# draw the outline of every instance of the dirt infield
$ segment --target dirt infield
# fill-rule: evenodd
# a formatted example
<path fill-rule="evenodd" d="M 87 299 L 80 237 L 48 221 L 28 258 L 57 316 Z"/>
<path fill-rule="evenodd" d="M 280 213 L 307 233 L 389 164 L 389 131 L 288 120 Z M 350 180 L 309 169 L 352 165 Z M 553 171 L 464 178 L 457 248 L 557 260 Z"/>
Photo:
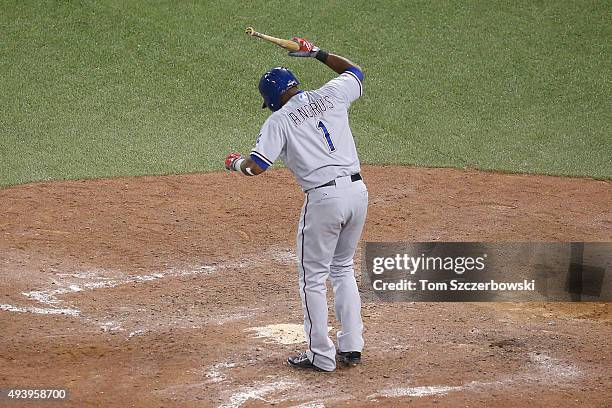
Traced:
<path fill-rule="evenodd" d="M 43 406 L 216 407 L 277 406 L 281 407 L 378 406 L 460 407 L 576 406 L 599 407 L 612 405 L 612 316 L 609 304 L 419 303 L 364 303 L 365 349 L 363 365 L 329 374 L 296 372 L 283 364 L 287 354 L 304 349 L 299 329 L 301 316 L 295 264 L 294 237 L 303 196 L 287 170 L 273 170 L 260 177 L 249 179 L 226 173 L 29 184 L 0 190 L 0 389 L 12 386 L 68 387 L 69 401 Z M 363 241 L 612 241 L 612 183 L 608 181 L 488 173 L 448 169 L 365 167 L 363 174 L 370 191 L 370 207 Z M 337 327 L 330 310 L 332 333 Z"/>

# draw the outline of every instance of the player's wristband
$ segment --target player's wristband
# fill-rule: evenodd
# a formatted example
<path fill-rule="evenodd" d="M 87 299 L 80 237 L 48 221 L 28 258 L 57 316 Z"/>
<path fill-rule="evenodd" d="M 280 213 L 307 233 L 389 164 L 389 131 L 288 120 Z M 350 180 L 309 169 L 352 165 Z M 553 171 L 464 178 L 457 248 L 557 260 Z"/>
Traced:
<path fill-rule="evenodd" d="M 241 171 L 241 164 L 246 160 L 243 158 L 239 158 L 234 161 L 231 166 L 234 171 Z"/>
<path fill-rule="evenodd" d="M 250 167 L 246 167 L 245 169 L 242 169 L 241 164 L 247 159 L 242 158 L 235 160 L 231 167 L 236 171 L 237 171 L 247 176 L 253 176 L 255 175 L 252 171 Z"/>
<path fill-rule="evenodd" d="M 323 50 L 319 50 L 316 55 L 315 58 L 320 61 L 324 63 L 325 63 L 328 57 L 329 53 Z"/>

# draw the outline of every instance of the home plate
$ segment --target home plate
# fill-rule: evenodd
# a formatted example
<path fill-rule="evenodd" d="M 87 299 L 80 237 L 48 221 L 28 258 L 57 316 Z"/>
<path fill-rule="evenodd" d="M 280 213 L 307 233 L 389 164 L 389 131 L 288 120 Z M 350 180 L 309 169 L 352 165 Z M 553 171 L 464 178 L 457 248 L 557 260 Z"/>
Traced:
<path fill-rule="evenodd" d="M 256 332 L 255 338 L 266 338 L 278 343 L 286 345 L 295 344 L 306 343 L 306 340 L 303 326 L 296 324 L 274 324 L 270 325 L 245 329 L 245 331 L 252 331 Z M 332 329 L 332 327 L 328 327 L 328 331 Z"/>

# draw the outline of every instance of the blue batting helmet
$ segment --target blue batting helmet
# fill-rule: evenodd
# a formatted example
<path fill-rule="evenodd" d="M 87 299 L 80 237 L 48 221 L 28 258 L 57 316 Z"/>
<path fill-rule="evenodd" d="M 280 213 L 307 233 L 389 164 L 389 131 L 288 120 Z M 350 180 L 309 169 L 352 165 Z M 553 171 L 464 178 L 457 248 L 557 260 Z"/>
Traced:
<path fill-rule="evenodd" d="M 265 73 L 261 78 L 259 84 L 259 90 L 264 100 L 263 108 L 267 107 L 273 111 L 278 111 L 281 107 L 280 99 L 282 94 L 293 86 L 299 85 L 299 82 L 292 72 L 286 68 L 282 67 L 276 67 Z"/>

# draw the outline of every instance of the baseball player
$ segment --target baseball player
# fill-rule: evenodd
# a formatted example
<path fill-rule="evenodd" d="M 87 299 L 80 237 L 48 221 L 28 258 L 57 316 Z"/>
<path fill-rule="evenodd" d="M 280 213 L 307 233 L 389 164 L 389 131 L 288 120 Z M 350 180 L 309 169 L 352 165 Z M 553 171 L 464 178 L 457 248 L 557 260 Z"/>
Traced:
<path fill-rule="evenodd" d="M 347 59 L 324 51 L 304 39 L 293 37 L 300 46 L 299 51 L 288 53 L 294 57 L 314 57 L 340 75 L 316 90 L 306 91 L 299 89 L 299 82 L 292 72 L 282 67 L 273 68 L 262 76 L 258 85 L 266 107 L 273 112 L 263 125 L 255 146 L 247 159 L 236 153 L 229 154 L 225 161 L 226 168 L 250 176 L 261 174 L 279 157 L 292 172 L 305 193 L 297 234 L 297 246 L 299 285 L 304 315 L 304 328 L 308 344 L 307 351 L 287 359 L 290 366 L 329 372 L 336 369 L 336 359 L 348 365 L 359 364 L 364 343 L 362 335 L 361 302 L 354 274 L 353 259 L 366 217 L 368 198 L 368 192 L 360 174 L 360 165 L 348 118 L 348 110 L 351 103 L 361 96 L 364 76 L 360 68 Z M 336 317 L 342 326 L 337 333 L 338 350 L 328 335 L 328 308 L 326 298 L 326 281 L 329 275 L 332 281 Z"/>

